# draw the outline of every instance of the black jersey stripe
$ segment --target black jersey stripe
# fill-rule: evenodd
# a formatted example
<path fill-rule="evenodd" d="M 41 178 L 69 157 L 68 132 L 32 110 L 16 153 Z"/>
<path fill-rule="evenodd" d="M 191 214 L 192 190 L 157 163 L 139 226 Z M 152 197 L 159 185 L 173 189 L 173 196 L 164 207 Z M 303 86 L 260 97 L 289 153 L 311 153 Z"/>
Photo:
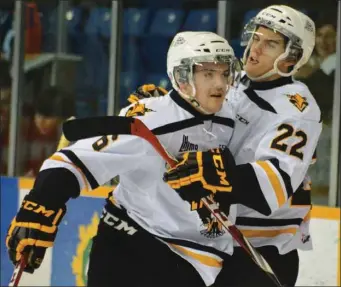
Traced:
<path fill-rule="evenodd" d="M 176 122 L 175 122 L 168 124 L 155 128 L 152 130 L 153 134 L 157 135 L 161 135 L 171 133 L 182 130 L 199 125 L 203 124 L 203 121 L 199 118 L 192 118 L 184 120 Z"/>
<path fill-rule="evenodd" d="M 152 130 L 153 134 L 157 135 L 161 135 L 171 133 L 182 130 L 199 125 L 204 124 L 204 120 L 210 120 L 214 123 L 223 125 L 228 126 L 232 128 L 234 128 L 234 122 L 233 120 L 229 118 L 219 117 L 217 116 L 207 117 L 203 116 L 205 117 L 198 117 L 186 119 L 181 121 L 175 122 L 168 124 L 155 128 Z"/>
<path fill-rule="evenodd" d="M 297 191 L 294 193 L 291 199 L 291 205 L 300 205 L 298 206 L 307 205 L 307 206 L 311 205 L 311 190 L 306 190 L 303 188 L 303 184 L 301 184 Z"/>
<path fill-rule="evenodd" d="M 274 158 L 269 160 L 275 167 L 277 169 L 281 176 L 285 185 L 286 190 L 287 194 L 287 198 L 290 198 L 293 194 L 293 190 L 290 177 L 284 170 L 280 168 L 279 164 L 279 160 Z"/>
<path fill-rule="evenodd" d="M 241 226 L 248 226 L 269 227 L 280 227 L 284 226 L 295 225 L 299 226 L 302 222 L 303 220 L 302 218 L 284 219 L 273 219 L 261 218 L 241 217 L 237 217 L 236 220 L 236 225 Z"/>
<path fill-rule="evenodd" d="M 93 175 L 85 165 L 77 156 L 73 151 L 69 150 L 59 150 L 58 152 L 62 153 L 70 159 L 72 163 L 76 165 L 83 173 L 88 181 L 92 189 L 94 189 L 98 187 L 99 185 L 97 181 Z"/>
<path fill-rule="evenodd" d="M 235 191 L 235 195 L 237 203 L 240 203 L 265 215 L 271 215 L 271 210 L 269 204 L 268 204 L 260 185 L 256 174 L 254 169 L 251 164 L 247 164 L 237 165 L 234 174 L 232 184 Z"/>
<path fill-rule="evenodd" d="M 213 116 L 212 121 L 214 123 L 215 123 L 231 127 L 232 128 L 234 128 L 235 124 L 234 120 L 230 119 L 231 118 L 226 118 L 217 116 Z"/>
<path fill-rule="evenodd" d="M 190 248 L 192 249 L 210 253 L 222 258 L 223 258 L 228 255 L 227 254 L 212 247 L 206 246 L 190 241 L 180 239 L 168 238 L 157 236 L 156 237 L 165 242 L 171 244 L 179 245 L 180 246 Z"/>
<path fill-rule="evenodd" d="M 253 102 L 260 108 L 267 111 L 277 114 L 276 110 L 274 109 L 272 105 L 262 98 L 258 96 L 256 92 L 252 89 L 251 88 L 247 88 L 244 92 L 252 102 Z"/>

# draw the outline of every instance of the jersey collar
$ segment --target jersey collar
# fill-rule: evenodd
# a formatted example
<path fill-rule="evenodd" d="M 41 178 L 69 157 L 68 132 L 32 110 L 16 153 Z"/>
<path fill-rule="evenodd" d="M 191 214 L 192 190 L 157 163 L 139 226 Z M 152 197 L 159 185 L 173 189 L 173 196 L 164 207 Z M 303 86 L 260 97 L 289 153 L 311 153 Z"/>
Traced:
<path fill-rule="evenodd" d="M 278 79 L 270 81 L 258 82 L 250 80 L 245 74 L 241 81 L 244 84 L 250 88 L 254 90 L 267 90 L 293 83 L 292 77 L 282 77 Z"/>
<path fill-rule="evenodd" d="M 196 110 L 194 107 L 183 98 L 182 98 L 176 90 L 173 90 L 170 92 L 170 96 L 173 101 L 182 108 L 193 115 L 195 117 L 197 117 L 203 119 L 203 120 L 207 119 L 208 120 L 213 118 L 214 114 L 205 115 Z"/>

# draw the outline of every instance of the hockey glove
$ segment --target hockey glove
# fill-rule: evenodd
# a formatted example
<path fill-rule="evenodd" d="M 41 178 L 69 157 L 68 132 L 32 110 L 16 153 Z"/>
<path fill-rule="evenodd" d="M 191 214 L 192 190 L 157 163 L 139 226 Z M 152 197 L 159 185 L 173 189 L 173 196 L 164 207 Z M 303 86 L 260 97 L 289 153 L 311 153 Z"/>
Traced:
<path fill-rule="evenodd" d="M 154 84 L 146 84 L 137 88 L 137 90 L 132 93 L 127 100 L 128 100 L 129 104 L 134 103 L 142 99 L 154 97 L 157 97 L 166 95 L 169 92 L 163 88 L 159 86 L 155 86 Z"/>
<path fill-rule="evenodd" d="M 6 242 L 10 259 L 15 265 L 24 253 L 28 254 L 28 262 L 25 271 L 31 273 L 40 266 L 44 257 L 47 248 L 53 246 L 56 235 L 57 234 L 58 226 L 66 211 L 66 206 L 58 207 L 41 202 L 32 194 L 26 195 L 16 216 L 12 221 L 7 233 Z"/>
<path fill-rule="evenodd" d="M 191 203 L 200 201 L 200 199 L 212 194 L 217 201 L 221 194 L 225 194 L 228 195 L 228 201 L 231 201 L 230 196 L 232 189 L 229 176 L 229 170 L 233 168 L 235 164 L 233 157 L 228 149 L 223 150 L 219 149 L 214 149 L 204 152 L 191 152 L 185 153 L 182 161 L 175 167 L 168 170 L 164 175 L 164 181 L 180 195 L 182 199 Z"/>

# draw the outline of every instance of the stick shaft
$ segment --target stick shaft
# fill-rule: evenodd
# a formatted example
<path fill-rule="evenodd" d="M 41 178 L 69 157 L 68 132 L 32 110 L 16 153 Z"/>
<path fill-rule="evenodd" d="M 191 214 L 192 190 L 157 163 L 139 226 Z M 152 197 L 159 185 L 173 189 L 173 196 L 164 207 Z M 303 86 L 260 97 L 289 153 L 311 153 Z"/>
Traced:
<path fill-rule="evenodd" d="M 8 286 L 14 286 L 14 287 L 18 286 L 20 280 L 23 272 L 27 264 L 27 255 L 22 255 L 20 260 L 17 264 L 13 272 L 10 282 Z"/>

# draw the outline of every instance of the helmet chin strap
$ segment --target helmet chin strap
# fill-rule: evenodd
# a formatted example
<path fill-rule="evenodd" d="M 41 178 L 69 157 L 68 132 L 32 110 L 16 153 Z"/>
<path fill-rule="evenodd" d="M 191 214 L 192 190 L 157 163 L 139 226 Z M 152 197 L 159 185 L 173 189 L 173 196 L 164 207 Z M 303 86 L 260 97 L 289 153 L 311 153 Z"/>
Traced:
<path fill-rule="evenodd" d="M 185 99 L 195 108 L 200 112 L 204 114 L 211 114 L 213 113 L 209 112 L 203 108 L 200 104 L 196 99 L 195 96 L 193 96 L 188 95 L 179 90 L 178 89 L 178 93 Z M 193 94 L 195 95 L 196 91 L 196 90 L 193 84 L 191 83 L 190 83 L 193 89 Z"/>

